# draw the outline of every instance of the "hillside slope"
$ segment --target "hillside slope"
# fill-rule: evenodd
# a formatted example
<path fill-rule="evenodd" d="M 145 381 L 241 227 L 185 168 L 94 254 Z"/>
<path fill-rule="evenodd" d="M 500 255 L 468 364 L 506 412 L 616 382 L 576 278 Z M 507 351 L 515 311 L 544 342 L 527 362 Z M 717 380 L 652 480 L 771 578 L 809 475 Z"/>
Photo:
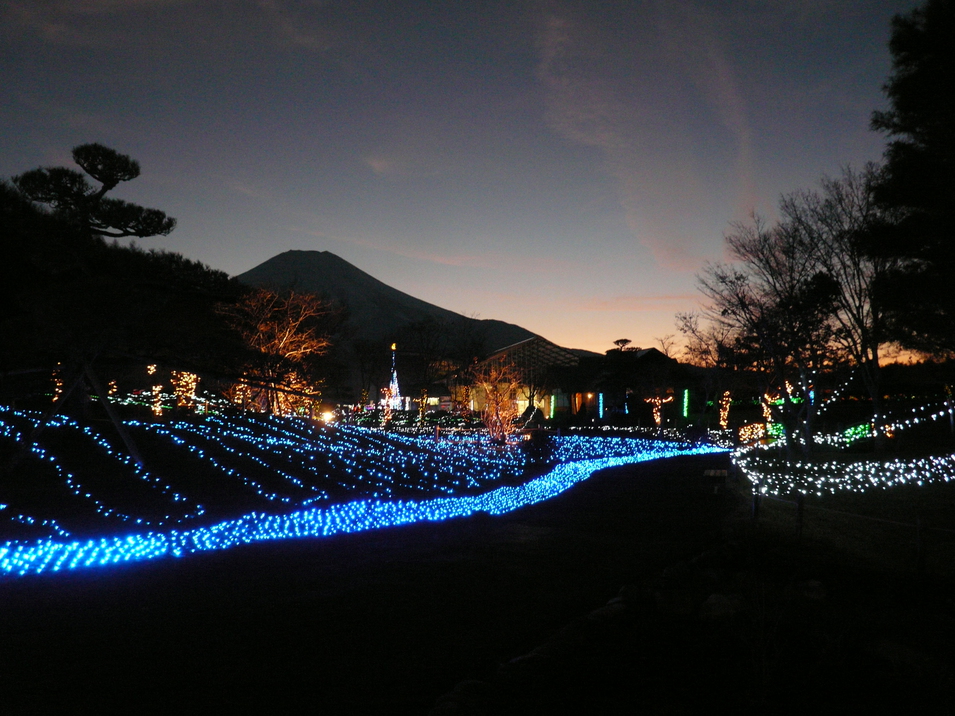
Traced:
<path fill-rule="evenodd" d="M 465 320 L 476 322 L 487 339 L 487 349 L 492 351 L 535 336 L 533 332 L 516 325 L 493 319 L 474 319 L 426 302 L 389 286 L 329 251 L 313 251 L 291 250 L 277 255 L 236 277 L 245 284 L 278 290 L 290 288 L 324 295 L 348 308 L 351 325 L 355 338 L 370 340 L 389 339 L 404 325 L 431 318 L 444 322 Z"/>

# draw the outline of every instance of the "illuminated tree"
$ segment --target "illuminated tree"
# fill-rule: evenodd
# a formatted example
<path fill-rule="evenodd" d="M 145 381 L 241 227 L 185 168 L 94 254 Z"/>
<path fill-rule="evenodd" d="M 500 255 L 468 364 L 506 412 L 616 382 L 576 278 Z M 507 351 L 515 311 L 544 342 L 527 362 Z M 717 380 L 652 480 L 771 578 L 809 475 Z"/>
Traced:
<path fill-rule="evenodd" d="M 515 422 L 518 417 L 517 392 L 522 384 L 520 374 L 514 365 L 506 361 L 492 360 L 476 366 L 472 370 L 474 386 L 483 396 L 482 420 L 493 442 L 503 443 L 518 430 Z"/>
<path fill-rule="evenodd" d="M 147 208 L 114 198 L 106 198 L 105 194 L 122 182 L 129 181 L 139 176 L 140 168 L 138 162 L 105 146 L 94 143 L 76 146 L 72 151 L 73 160 L 93 179 L 100 183 L 99 187 L 92 186 L 85 176 L 76 170 L 64 167 L 50 167 L 31 170 L 12 178 L 13 183 L 24 196 L 34 202 L 49 205 L 54 212 L 86 228 L 93 235 L 117 238 L 130 236 L 143 237 L 169 234 L 177 222 L 160 210 Z"/>
<path fill-rule="evenodd" d="M 331 344 L 328 334 L 329 323 L 334 319 L 334 311 L 330 304 L 315 295 L 291 291 L 281 294 L 264 289 L 253 289 L 236 303 L 223 305 L 220 310 L 243 337 L 253 356 L 246 368 L 245 380 L 253 390 L 253 400 L 263 409 L 275 415 L 311 410 L 319 396 L 323 380 L 315 374 L 314 359 L 326 353 Z"/>
<path fill-rule="evenodd" d="M 804 236 L 784 222 L 770 227 L 761 218 L 754 216 L 750 223 L 736 223 L 725 239 L 736 264 L 710 264 L 698 279 L 701 292 L 710 300 L 703 314 L 730 337 L 738 359 L 745 359 L 764 383 L 763 389 L 780 390 L 787 382 L 796 388 L 784 394 L 781 419 L 786 429 L 787 444 L 792 450 L 797 429 L 803 433 L 802 447 L 806 452 L 810 449 L 813 416 L 812 391 L 817 374 L 831 362 L 833 354 L 833 317 L 837 289 L 832 278 L 820 268 Z"/>
<path fill-rule="evenodd" d="M 177 408 L 191 410 L 195 407 L 196 399 L 196 391 L 199 381 L 199 376 L 193 373 L 181 371 L 172 371 L 171 376 L 171 380 L 174 390 Z"/>
<path fill-rule="evenodd" d="M 747 357 L 736 344 L 737 332 L 727 325 L 707 320 L 697 312 L 677 313 L 676 320 L 677 328 L 684 337 L 683 358 L 685 362 L 705 370 L 699 371 L 699 385 L 705 390 L 704 413 L 709 412 L 712 406 L 718 408 L 718 398 L 729 391 L 745 390 L 752 377 L 742 372 L 747 366 Z"/>
<path fill-rule="evenodd" d="M 726 430 L 729 425 L 729 414 L 731 406 L 731 391 L 725 391 L 721 397 L 719 403 L 719 425 L 722 430 Z"/>
<path fill-rule="evenodd" d="M 644 398 L 644 402 L 652 405 L 652 413 L 654 422 L 657 427 L 662 429 L 663 425 L 663 406 L 674 401 L 673 394 L 666 395 L 662 394 L 658 394 L 648 398 Z"/>
<path fill-rule="evenodd" d="M 880 363 L 882 350 L 888 339 L 886 308 L 876 297 L 877 287 L 901 265 L 896 257 L 870 254 L 866 249 L 869 238 L 894 222 L 895 213 L 876 203 L 876 189 L 884 174 L 876 165 L 869 163 L 859 172 L 846 167 L 839 178 L 823 177 L 818 190 L 801 191 L 784 196 L 780 202 L 780 209 L 789 231 L 795 232 L 806 248 L 807 258 L 831 279 L 834 288 L 833 337 L 849 363 L 857 368 L 871 398 L 876 422 L 880 421 L 882 396 Z"/>

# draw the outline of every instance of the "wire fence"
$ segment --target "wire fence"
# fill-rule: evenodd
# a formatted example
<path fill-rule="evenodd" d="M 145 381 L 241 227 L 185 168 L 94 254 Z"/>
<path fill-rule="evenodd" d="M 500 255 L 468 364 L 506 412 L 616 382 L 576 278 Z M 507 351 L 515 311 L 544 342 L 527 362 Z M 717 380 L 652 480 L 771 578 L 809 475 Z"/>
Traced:
<path fill-rule="evenodd" d="M 783 533 L 788 533 L 797 539 L 828 545 L 871 565 L 920 575 L 955 576 L 955 529 L 938 525 L 938 514 L 950 517 L 951 511 L 935 514 L 935 519 L 927 519 L 916 509 L 910 519 L 892 519 L 810 504 L 801 496 L 795 500 L 754 493 L 752 500 L 752 520 L 756 523 L 770 523 Z"/>

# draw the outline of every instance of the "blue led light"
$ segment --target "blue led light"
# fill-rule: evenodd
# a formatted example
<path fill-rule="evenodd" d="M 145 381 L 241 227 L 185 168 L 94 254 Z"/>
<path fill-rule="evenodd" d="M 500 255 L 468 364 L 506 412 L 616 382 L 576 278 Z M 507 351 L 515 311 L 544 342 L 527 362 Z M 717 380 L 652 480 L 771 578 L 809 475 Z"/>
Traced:
<path fill-rule="evenodd" d="M 49 422 L 48 431 L 76 434 L 119 465 L 119 469 L 178 510 L 157 521 L 119 511 L 108 504 L 111 495 L 98 496 L 40 445 L 31 446 L 35 457 L 50 464 L 69 492 L 93 506 L 107 536 L 78 537 L 55 521 L 11 514 L 9 521 L 48 531 L 47 538 L 13 540 L 0 545 L 0 575 L 27 575 L 185 555 L 260 541 L 324 536 L 426 521 L 432 522 L 479 513 L 500 514 L 553 497 L 602 468 L 662 458 L 719 451 L 716 447 L 630 438 L 566 436 L 550 438 L 547 460 L 552 467 L 546 474 L 515 486 L 505 484 L 525 475 L 530 463 L 526 452 L 516 445 L 502 447 L 475 433 L 444 435 L 442 440 L 343 426 L 328 430 L 316 428 L 307 421 L 259 416 L 208 416 L 196 422 L 146 423 L 127 421 L 129 432 L 164 441 L 220 481 L 227 495 L 239 491 L 268 508 L 229 518 L 211 504 L 208 510 L 187 494 L 196 482 L 183 475 L 164 479 L 138 467 L 101 437 L 64 417 Z M 40 421 L 39 415 L 0 408 L 0 439 L 17 440 Z M 147 528 L 143 533 L 117 535 L 114 520 Z M 11 511 L 5 502 L 4 515 Z"/>
<path fill-rule="evenodd" d="M 479 495 L 396 501 L 364 500 L 282 514 L 252 513 L 207 527 L 76 541 L 39 540 L 30 542 L 8 542 L 0 547 L 0 573 L 21 575 L 122 563 L 224 549 L 253 542 L 351 533 L 417 522 L 437 522 L 482 512 L 498 515 L 554 497 L 599 470 L 617 466 L 678 455 L 696 454 L 715 451 L 712 447 L 692 448 L 662 445 L 656 450 L 628 456 L 586 460 L 560 465 L 545 475 L 522 485 L 501 487 Z"/>

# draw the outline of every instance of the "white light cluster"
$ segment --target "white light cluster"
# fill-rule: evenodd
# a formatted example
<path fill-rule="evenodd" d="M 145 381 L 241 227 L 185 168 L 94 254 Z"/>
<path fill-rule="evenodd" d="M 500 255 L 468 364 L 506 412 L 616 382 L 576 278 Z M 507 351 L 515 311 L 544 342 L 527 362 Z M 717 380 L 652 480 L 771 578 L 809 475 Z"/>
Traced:
<path fill-rule="evenodd" d="M 908 460 L 868 461 L 850 462 L 830 461 L 819 463 L 778 461 L 749 455 L 736 457 L 735 462 L 740 469 L 758 488 L 762 494 L 785 495 L 793 493 L 824 495 L 843 491 L 862 492 L 873 489 L 886 489 L 896 485 L 909 484 L 923 485 L 931 483 L 948 482 L 955 479 L 955 455 Z"/>
<path fill-rule="evenodd" d="M 940 456 L 912 459 L 850 461 L 836 460 L 823 462 L 791 461 L 761 457 L 760 453 L 769 450 L 772 446 L 768 444 L 748 446 L 735 451 L 732 459 L 762 494 L 783 495 L 794 493 L 824 495 L 842 491 L 861 492 L 873 489 L 886 489 L 895 485 L 910 484 L 921 485 L 955 480 L 955 455 Z M 951 415 L 951 409 L 946 403 L 940 408 L 937 403 L 912 408 L 908 417 L 886 422 L 884 429 L 890 434 Z M 840 448 L 846 447 L 858 439 L 851 429 L 843 433 L 813 436 L 814 442 Z M 872 432 L 861 430 L 862 436 L 872 436 Z"/>
<path fill-rule="evenodd" d="M 622 433 L 645 436 L 652 439 L 662 438 L 668 440 L 680 442 L 687 440 L 686 433 L 682 429 L 665 427 L 621 426 L 602 425 L 600 426 L 570 426 L 569 432 L 581 432 L 585 431 L 590 432 L 597 430 L 604 432 Z"/>
<path fill-rule="evenodd" d="M 763 423 L 752 423 L 740 427 L 738 431 L 740 442 L 744 444 L 752 443 L 763 439 L 766 434 L 766 425 Z"/>
<path fill-rule="evenodd" d="M 930 404 L 921 406 L 912 409 L 908 417 L 895 420 L 891 422 L 887 420 L 884 421 L 883 429 L 887 431 L 896 432 L 912 427 L 916 426 L 924 422 L 931 422 L 951 415 L 953 408 L 950 404 L 943 404 L 940 408 L 938 404 Z"/>
<path fill-rule="evenodd" d="M 196 386 L 192 394 L 192 404 L 182 406 L 198 414 L 204 414 L 219 410 L 234 408 L 233 402 L 225 398 L 213 395 L 206 391 L 198 390 L 198 376 Z M 126 406 L 141 406 L 153 410 L 155 397 L 151 389 L 147 390 L 132 391 L 121 395 L 111 387 L 108 398 L 111 403 Z M 179 398 L 177 393 L 173 393 L 160 391 L 158 398 L 160 405 L 163 409 L 179 405 Z M 243 389 L 248 386 L 238 386 Z"/>

